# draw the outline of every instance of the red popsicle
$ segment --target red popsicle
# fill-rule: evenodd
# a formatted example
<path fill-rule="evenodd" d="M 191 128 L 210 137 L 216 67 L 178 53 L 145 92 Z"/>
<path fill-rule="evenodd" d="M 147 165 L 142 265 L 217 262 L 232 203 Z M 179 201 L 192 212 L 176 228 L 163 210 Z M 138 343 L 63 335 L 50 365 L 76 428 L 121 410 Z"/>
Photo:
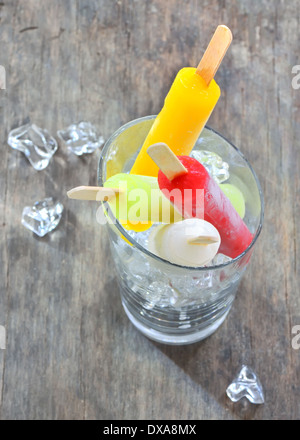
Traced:
<path fill-rule="evenodd" d="M 160 169 L 158 176 L 158 180 L 159 186 L 164 195 L 171 201 L 182 214 L 184 218 L 190 218 L 199 216 L 199 212 L 203 214 L 203 210 L 199 209 L 199 203 L 203 203 L 204 213 L 204 219 L 212 224 L 218 229 L 221 239 L 221 244 L 219 252 L 224 254 L 232 258 L 235 258 L 245 251 L 252 241 L 253 237 L 248 228 L 234 208 L 229 200 L 221 190 L 218 185 L 205 169 L 205 167 L 196 160 L 188 156 L 177 156 L 183 166 L 181 172 L 169 175 L 167 171 L 168 178 Z M 171 192 L 176 189 L 180 189 L 181 197 L 177 197 L 173 198 Z M 199 197 L 199 189 L 204 189 L 204 202 Z M 148 152 L 155 161 L 155 158 L 151 153 L 149 146 Z M 169 161 L 169 158 L 164 161 Z M 192 200 L 189 199 L 192 195 Z"/>

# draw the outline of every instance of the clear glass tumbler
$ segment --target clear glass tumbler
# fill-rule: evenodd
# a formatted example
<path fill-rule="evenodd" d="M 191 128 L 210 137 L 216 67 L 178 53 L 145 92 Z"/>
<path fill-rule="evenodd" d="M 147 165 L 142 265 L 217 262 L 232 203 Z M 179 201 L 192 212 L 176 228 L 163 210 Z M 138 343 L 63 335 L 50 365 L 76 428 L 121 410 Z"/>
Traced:
<path fill-rule="evenodd" d="M 148 337 L 161 343 L 182 345 L 197 342 L 209 336 L 222 324 L 230 310 L 236 294 L 240 280 L 248 265 L 255 244 L 262 228 L 264 211 L 262 191 L 258 180 L 251 166 L 240 151 L 229 142 L 210 128 L 205 127 L 193 150 L 204 150 L 216 153 L 229 164 L 230 179 L 225 183 L 232 183 L 242 191 L 246 202 L 246 211 L 244 220 L 254 237 L 252 242 L 243 254 L 232 260 L 221 258 L 216 260 L 216 265 L 196 268 L 185 267 L 170 263 L 151 253 L 147 248 L 149 230 L 137 233 L 125 230 L 119 222 L 114 218 L 107 202 L 101 204 L 105 214 L 111 221 L 106 223 L 112 254 L 116 268 L 123 307 L 128 317 L 135 327 Z M 130 122 L 116 131 L 105 144 L 98 166 L 98 185 L 102 187 L 107 178 L 117 173 L 129 171 L 154 121 L 155 116 L 148 116 Z"/>

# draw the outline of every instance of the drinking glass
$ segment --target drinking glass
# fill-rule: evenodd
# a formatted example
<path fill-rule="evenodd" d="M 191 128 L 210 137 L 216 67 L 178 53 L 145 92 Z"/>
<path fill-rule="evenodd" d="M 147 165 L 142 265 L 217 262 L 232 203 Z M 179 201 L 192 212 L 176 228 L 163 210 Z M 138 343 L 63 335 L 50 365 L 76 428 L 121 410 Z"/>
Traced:
<path fill-rule="evenodd" d="M 143 232 L 134 232 L 125 229 L 113 215 L 107 202 L 103 202 L 102 207 L 106 221 L 105 227 L 107 231 L 120 289 L 122 305 L 128 317 L 135 327 L 149 338 L 161 343 L 183 345 L 197 342 L 211 335 L 223 322 L 229 313 L 243 275 L 249 264 L 254 247 L 262 228 L 264 208 L 262 191 L 256 175 L 248 161 L 240 151 L 222 136 L 210 128 L 205 127 L 194 148 L 194 152 L 202 150 L 218 154 L 229 166 L 230 177 L 226 183 L 234 184 L 243 194 L 246 205 L 244 221 L 253 235 L 253 241 L 243 253 L 233 260 L 221 255 L 216 256 L 212 265 L 205 267 L 186 267 L 171 263 L 150 252 L 148 248 L 148 242 L 151 229 Z M 105 144 L 98 164 L 98 185 L 102 187 L 105 180 L 117 173 L 128 173 L 154 121 L 155 116 L 148 116 L 130 122 L 118 129 Z"/>

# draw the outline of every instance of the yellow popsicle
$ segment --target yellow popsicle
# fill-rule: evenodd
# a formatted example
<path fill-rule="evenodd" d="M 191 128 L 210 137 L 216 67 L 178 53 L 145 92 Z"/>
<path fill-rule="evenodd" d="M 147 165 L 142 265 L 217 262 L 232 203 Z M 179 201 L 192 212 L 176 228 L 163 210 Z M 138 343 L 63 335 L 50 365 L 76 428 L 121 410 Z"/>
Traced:
<path fill-rule="evenodd" d="M 157 177 L 158 173 L 158 167 L 147 154 L 147 150 L 150 145 L 161 142 L 166 143 L 176 155 L 189 155 L 214 108 L 220 96 L 220 88 L 213 79 L 207 87 L 203 78 L 196 74 L 196 68 L 188 67 L 180 70 L 177 75 L 165 100 L 164 107 L 156 118 L 152 127 L 131 170 L 132 174 L 148 175 Z"/>
<path fill-rule="evenodd" d="M 220 89 L 213 78 L 232 40 L 232 35 L 228 27 L 221 25 L 217 29 L 206 51 L 197 68 L 187 67 L 180 70 L 177 75 L 165 100 L 164 106 L 155 120 L 131 170 L 132 174 L 144 175 L 157 177 L 158 173 L 158 167 L 147 154 L 147 150 L 150 145 L 162 142 L 168 145 L 176 156 L 189 155 L 209 118 L 220 96 Z"/>

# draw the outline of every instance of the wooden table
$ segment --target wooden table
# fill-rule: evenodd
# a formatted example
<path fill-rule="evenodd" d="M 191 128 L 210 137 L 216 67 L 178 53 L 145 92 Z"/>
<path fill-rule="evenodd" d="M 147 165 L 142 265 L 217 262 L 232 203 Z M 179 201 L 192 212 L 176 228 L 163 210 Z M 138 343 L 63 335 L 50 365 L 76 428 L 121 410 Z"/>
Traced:
<path fill-rule="evenodd" d="M 1 153 L 0 172 L 1 213 L 0 264 L 1 277 L 0 324 L 6 328 L 6 349 L 0 349 L 0 418 L 8 419 L 298 419 L 300 414 L 300 351 L 292 348 L 293 328 L 300 324 L 299 266 L 299 219 L 300 215 L 299 184 L 300 90 L 292 89 L 292 66 L 299 64 L 299 1 L 287 1 L 167 0 L 91 0 L 65 1 L 11 0 L 0 3 L 1 64 L 6 68 L 6 90 L 0 90 Z M 60 146 L 48 168 L 40 172 L 34 170 L 24 156 L 7 145 L 7 136 L 10 130 L 29 120 L 55 134 L 57 130 L 79 120 L 92 121 L 106 138 L 124 123 L 138 117 L 157 113 L 178 69 L 187 65 L 196 66 L 215 28 L 218 23 L 226 23 L 233 31 L 234 41 L 217 76 L 223 94 L 209 124 L 239 147 L 251 162 L 261 181 L 266 201 L 265 223 L 250 268 L 239 289 L 237 298 L 227 320 L 215 334 L 203 342 L 183 347 L 165 346 L 150 341 L 136 331 L 123 312 L 107 240 L 95 219 L 96 204 L 67 200 L 65 191 L 80 184 L 95 185 L 99 152 L 79 158 Z M 46 196 L 58 197 L 66 207 L 58 230 L 40 240 L 20 224 L 22 208 Z M 254 406 L 244 399 L 235 405 L 226 397 L 225 390 L 243 363 L 252 366 L 260 378 L 265 390 L 265 405 Z"/>

